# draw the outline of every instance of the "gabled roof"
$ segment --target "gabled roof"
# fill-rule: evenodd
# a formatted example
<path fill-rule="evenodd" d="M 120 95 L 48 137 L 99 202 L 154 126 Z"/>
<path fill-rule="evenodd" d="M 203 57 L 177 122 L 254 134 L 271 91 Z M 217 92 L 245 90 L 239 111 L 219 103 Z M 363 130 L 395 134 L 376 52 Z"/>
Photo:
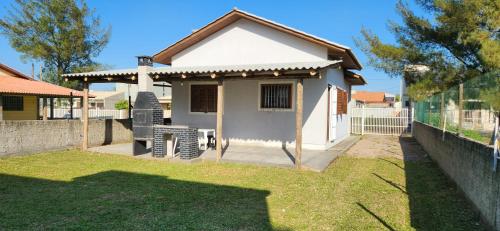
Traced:
<path fill-rule="evenodd" d="M 385 93 L 383 92 L 376 92 L 360 91 L 356 91 L 352 96 L 353 99 L 364 102 L 365 103 L 384 103 L 385 101 Z"/>
<path fill-rule="evenodd" d="M 306 33 L 283 25 L 261 17 L 236 9 L 233 10 L 182 39 L 163 50 L 153 56 L 154 62 L 165 64 L 171 64 L 172 57 L 180 52 L 213 34 L 236 21 L 240 19 L 245 19 L 269 27 L 278 31 L 292 35 L 310 42 L 327 48 L 329 55 L 334 56 L 336 60 L 340 57 L 343 61 L 342 66 L 347 69 L 355 69 L 359 70 L 363 67 L 352 52 L 349 47 L 344 46 Z"/>
<path fill-rule="evenodd" d="M 8 66 L 1 63 L 0 64 L 0 70 L 1 70 L 10 74 L 10 76 L 15 77 L 26 79 L 30 79 L 32 78 L 28 76 Z"/>
<path fill-rule="evenodd" d="M 71 96 L 78 97 L 83 97 L 83 92 L 63 87 L 45 82 L 35 80 L 9 76 L 0 75 L 0 94 L 8 94 L 29 95 L 52 96 L 56 96 L 67 97 Z"/>
<path fill-rule="evenodd" d="M 35 80 L 24 74 L 12 68 L 0 63 L 0 94 L 30 95 L 49 96 L 53 96 L 68 97 L 70 96 L 79 97 L 83 96 L 83 92 L 44 82 Z"/>

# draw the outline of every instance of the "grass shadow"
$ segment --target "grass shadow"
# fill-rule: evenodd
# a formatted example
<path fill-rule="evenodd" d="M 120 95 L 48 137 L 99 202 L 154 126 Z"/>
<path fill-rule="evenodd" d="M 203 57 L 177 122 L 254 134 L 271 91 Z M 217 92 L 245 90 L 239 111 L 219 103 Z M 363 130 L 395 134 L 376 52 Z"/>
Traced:
<path fill-rule="evenodd" d="M 366 212 L 376 219 L 378 221 L 385 227 L 389 230 L 391 231 L 395 231 L 395 229 L 391 226 L 383 219 L 374 213 L 369 209 L 366 207 L 361 203 L 357 202 L 356 204 Z"/>
<path fill-rule="evenodd" d="M 476 213 L 456 186 L 440 169 L 428 156 L 419 144 L 412 137 L 400 137 L 399 142 L 403 153 L 406 187 L 406 191 L 408 195 L 410 211 L 411 225 L 417 230 L 485 230 L 485 227 L 481 226 L 479 214 Z"/>
<path fill-rule="evenodd" d="M 126 230 L 273 230 L 269 218 L 266 198 L 270 193 L 269 191 L 170 179 L 166 177 L 117 171 L 108 171 L 77 178 L 72 181 L 66 182 L 10 175 L 0 174 L 0 226 L 0 230 L 20 229 L 24 230 L 43 229 Z"/>

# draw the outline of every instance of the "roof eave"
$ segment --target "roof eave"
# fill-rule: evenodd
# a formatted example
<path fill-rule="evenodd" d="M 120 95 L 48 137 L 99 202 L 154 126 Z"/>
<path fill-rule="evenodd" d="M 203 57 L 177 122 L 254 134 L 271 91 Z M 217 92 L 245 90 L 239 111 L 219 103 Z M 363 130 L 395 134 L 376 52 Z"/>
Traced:
<path fill-rule="evenodd" d="M 244 18 L 252 21 L 272 28 L 282 32 L 291 34 L 295 36 L 326 47 L 330 50 L 340 52 L 344 52 L 352 59 L 354 66 L 343 66 L 349 69 L 361 70 L 362 66 L 356 57 L 352 52 L 350 48 L 337 44 L 336 44 L 289 27 L 274 22 L 234 8 L 233 10 L 211 22 L 195 32 L 185 37 L 154 55 L 153 56 L 153 61 L 162 64 L 170 65 L 172 61 L 172 57 L 176 54 L 198 42 L 199 41 L 189 41 L 202 33 L 207 33 L 200 41 L 209 36 L 215 33 L 221 29 L 239 19 Z M 173 49 L 185 43 L 189 43 L 183 49 L 182 47 L 177 51 Z M 223 23 L 218 27 L 209 32 L 210 27 L 219 23 Z"/>

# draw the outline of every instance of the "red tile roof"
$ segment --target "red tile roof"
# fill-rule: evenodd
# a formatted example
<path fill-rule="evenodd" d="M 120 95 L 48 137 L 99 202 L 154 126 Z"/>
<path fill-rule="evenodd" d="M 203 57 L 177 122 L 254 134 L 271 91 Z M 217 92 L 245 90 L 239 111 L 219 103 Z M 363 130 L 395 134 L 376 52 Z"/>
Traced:
<path fill-rule="evenodd" d="M 0 75 L 0 93 L 14 94 L 31 95 L 56 96 L 70 96 L 71 94 L 76 97 L 83 97 L 83 92 L 67 88 L 52 84 L 31 79 L 28 79 L 3 75 Z"/>
<path fill-rule="evenodd" d="M 353 99 L 364 102 L 365 103 L 384 103 L 385 101 L 385 93 L 383 92 L 376 92 L 360 91 L 356 91 L 352 96 Z"/>
<path fill-rule="evenodd" d="M 0 94 L 14 94 L 29 95 L 52 96 L 67 97 L 71 96 L 79 97 L 83 97 L 83 92 L 63 87 L 45 82 L 35 80 L 28 76 L 10 67 L 0 63 Z"/>

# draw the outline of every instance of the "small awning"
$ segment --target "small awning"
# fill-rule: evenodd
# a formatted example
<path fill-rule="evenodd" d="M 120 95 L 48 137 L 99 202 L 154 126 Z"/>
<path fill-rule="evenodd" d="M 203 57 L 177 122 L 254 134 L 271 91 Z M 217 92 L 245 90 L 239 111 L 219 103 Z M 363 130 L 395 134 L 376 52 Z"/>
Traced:
<path fill-rule="evenodd" d="M 0 94 L 26 95 L 48 96 L 63 97 L 83 97 L 83 92 L 44 82 L 31 79 L 32 78 L 28 79 L 3 75 L 0 75 Z"/>
<path fill-rule="evenodd" d="M 126 76 L 130 76 L 135 75 L 136 77 L 138 73 L 138 69 L 119 69 L 117 70 L 97 71 L 80 73 L 76 73 L 64 74 L 61 76 L 66 77 L 109 77 Z"/>
<path fill-rule="evenodd" d="M 363 85 L 367 84 L 366 80 L 364 79 L 362 75 L 354 73 L 355 72 L 347 71 L 348 70 L 344 71 L 344 77 L 350 84 L 355 85 Z"/>
<path fill-rule="evenodd" d="M 285 63 L 258 64 L 238 65 L 209 66 L 163 67 L 151 67 L 148 74 L 154 77 L 154 81 L 168 81 L 177 78 L 188 78 L 192 77 L 203 78 L 208 78 L 212 75 L 228 77 L 242 77 L 243 72 L 246 77 L 259 77 L 272 76 L 274 72 L 279 72 L 279 76 L 283 77 L 300 75 L 309 76 L 311 72 L 317 73 L 320 70 L 331 66 L 340 65 L 341 60 L 335 60 L 333 61 L 303 62 Z M 101 71 L 81 73 L 64 74 L 63 77 L 70 79 L 83 79 L 90 82 L 120 82 L 137 83 L 138 69 L 124 69 L 122 70 L 117 70 Z"/>

